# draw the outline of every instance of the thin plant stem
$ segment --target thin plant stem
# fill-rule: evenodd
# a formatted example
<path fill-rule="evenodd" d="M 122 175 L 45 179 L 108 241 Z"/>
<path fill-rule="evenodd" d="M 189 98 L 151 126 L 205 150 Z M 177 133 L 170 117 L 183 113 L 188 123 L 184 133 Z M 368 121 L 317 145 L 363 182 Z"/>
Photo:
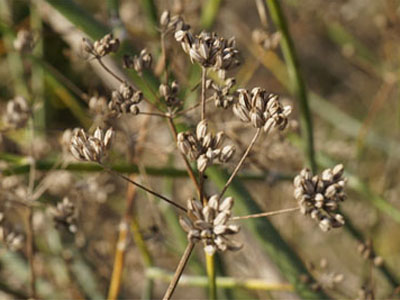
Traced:
<path fill-rule="evenodd" d="M 33 211 L 32 207 L 28 207 L 27 224 L 27 255 L 29 263 L 30 274 L 29 278 L 30 296 L 31 299 L 36 299 L 36 276 L 34 264 L 34 240 L 33 219 Z"/>
<path fill-rule="evenodd" d="M 161 43 L 162 61 L 161 59 L 162 69 L 162 70 L 164 70 L 165 79 L 164 77 L 165 82 L 163 83 L 168 84 L 169 76 L 167 68 L 167 57 L 165 39 L 165 34 L 166 33 L 162 32 L 160 37 Z"/>
<path fill-rule="evenodd" d="M 215 255 L 213 254 L 205 253 L 207 274 L 209 286 L 209 299 L 212 300 L 216 300 L 217 298 L 217 292 L 216 279 L 215 260 Z"/>
<path fill-rule="evenodd" d="M 121 83 L 124 83 L 125 81 L 117 75 L 110 69 L 105 65 L 100 57 L 96 57 L 96 59 L 103 68 L 106 71 L 111 75 L 118 81 Z"/>
<path fill-rule="evenodd" d="M 193 242 L 189 241 L 189 243 L 186 248 L 177 267 L 177 268 L 173 277 L 165 294 L 164 295 L 163 300 L 167 300 L 170 299 L 177 285 L 185 267 L 188 261 L 193 250 L 195 245 Z"/>
<path fill-rule="evenodd" d="M 140 115 L 145 115 L 154 116 L 166 118 L 170 117 L 168 115 L 163 113 L 149 112 L 139 112 Z"/>
<path fill-rule="evenodd" d="M 125 254 L 127 242 L 128 230 L 128 223 L 130 219 L 130 214 L 127 208 L 123 221 L 120 222 L 119 229 L 118 238 L 115 252 L 113 269 L 107 299 L 109 300 L 113 300 L 117 299 L 119 292 L 121 284 L 122 278 L 122 273 L 124 265 L 125 258 Z"/>
<path fill-rule="evenodd" d="M 225 185 L 220 193 L 219 198 L 223 198 L 222 197 L 238 172 L 243 164 L 246 158 L 250 152 L 255 143 L 261 132 L 262 128 L 258 128 L 253 138 L 243 155 L 239 162 L 235 168 L 233 172 L 227 181 Z"/>
<path fill-rule="evenodd" d="M 265 217 L 272 216 L 286 213 L 296 211 L 300 209 L 300 207 L 295 207 L 293 208 L 283 209 L 281 210 L 269 212 L 255 214 L 243 216 L 238 216 L 230 218 L 230 220 L 234 221 L 239 220 L 243 220 L 247 219 Z"/>
<path fill-rule="evenodd" d="M 192 106 L 188 108 L 184 109 L 173 114 L 173 116 L 174 118 L 178 116 L 183 115 L 191 111 L 196 109 L 197 108 L 201 105 L 201 103 L 197 103 Z M 212 97 L 210 97 L 205 101 L 206 103 L 207 104 L 213 100 L 215 99 Z"/>
<path fill-rule="evenodd" d="M 201 114 L 201 120 L 204 120 L 206 117 L 206 83 L 207 69 L 204 67 L 202 67 L 202 71 L 201 86 L 201 103 L 202 107 Z"/>
<path fill-rule="evenodd" d="M 118 176 L 130 183 L 136 186 L 153 195 L 161 199 L 170 204 L 183 211 L 186 213 L 188 211 L 184 207 L 177 203 L 154 191 L 132 180 L 128 177 L 124 175 L 114 171 L 111 169 L 100 163 L 99 163 L 103 168 L 103 169 L 111 174 Z"/>
<path fill-rule="evenodd" d="M 281 49 L 287 66 L 290 84 L 292 92 L 299 100 L 300 116 L 300 121 L 302 132 L 304 153 L 307 159 L 307 162 L 313 173 L 315 173 L 317 168 L 314 145 L 313 132 L 312 117 L 310 111 L 307 90 L 302 76 L 300 72 L 299 62 L 297 58 L 294 44 L 288 28 L 287 22 L 281 7 L 280 0 L 265 0 L 269 10 L 273 21 L 281 33 Z"/>
<path fill-rule="evenodd" d="M 197 180 L 193 170 L 186 156 L 180 151 L 179 152 L 183 159 L 189 176 L 195 185 L 200 195 L 200 186 Z M 177 130 L 172 118 L 171 116 L 169 119 L 168 117 L 168 123 L 172 133 L 173 133 L 174 139 L 176 143 L 177 141 Z"/>
<path fill-rule="evenodd" d="M 224 288 L 244 288 L 249 290 L 280 291 L 294 291 L 293 285 L 285 283 L 272 283 L 265 280 L 253 278 L 249 278 L 243 279 L 228 277 L 217 277 L 216 280 L 218 286 Z M 203 287 L 208 286 L 208 277 L 202 276 L 182 275 L 179 282 L 180 286 Z M 154 267 L 150 267 L 152 268 L 147 269 L 146 274 L 147 277 L 153 278 L 161 281 L 170 282 L 173 276 L 173 274 L 162 269 Z"/>

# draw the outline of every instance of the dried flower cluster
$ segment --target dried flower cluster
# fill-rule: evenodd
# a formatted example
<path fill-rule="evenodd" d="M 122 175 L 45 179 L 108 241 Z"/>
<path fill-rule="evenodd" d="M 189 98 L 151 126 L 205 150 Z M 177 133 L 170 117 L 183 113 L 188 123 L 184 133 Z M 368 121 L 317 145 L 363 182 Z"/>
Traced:
<path fill-rule="evenodd" d="M 25 29 L 22 29 L 18 31 L 16 39 L 13 41 L 13 45 L 14 49 L 20 52 L 31 52 L 34 46 L 34 40 L 33 36 L 31 32 Z"/>
<path fill-rule="evenodd" d="M 76 233 L 77 229 L 76 222 L 76 209 L 74 204 L 70 201 L 68 197 L 64 197 L 62 201 L 58 203 L 56 207 L 51 211 L 53 218 L 56 224 L 56 226 L 62 226 L 68 229 L 68 231 L 72 233 Z"/>
<path fill-rule="evenodd" d="M 207 120 L 204 120 L 199 122 L 196 128 L 196 134 L 189 132 L 179 133 L 177 139 L 178 147 L 182 153 L 186 155 L 191 160 L 197 160 L 197 167 L 200 172 L 204 172 L 206 168 L 216 160 L 222 163 L 228 162 L 236 150 L 232 145 L 221 147 L 222 140 L 224 135 L 222 131 L 219 132 L 215 135 L 208 130 L 208 124 Z"/>
<path fill-rule="evenodd" d="M 105 56 L 111 53 L 114 53 L 118 51 L 120 43 L 118 38 L 114 38 L 112 34 L 108 34 L 103 37 L 103 38 L 92 43 L 87 39 L 83 37 L 83 50 L 97 58 L 100 58 Z"/>
<path fill-rule="evenodd" d="M 231 211 L 234 201 L 232 197 L 228 197 L 220 201 L 219 195 L 212 195 L 204 206 L 202 202 L 195 199 L 190 199 L 187 204 L 188 212 L 186 216 L 180 218 L 180 223 L 183 228 L 188 234 L 188 239 L 195 243 L 201 240 L 204 244 L 204 250 L 211 255 L 215 253 L 215 251 L 238 250 L 241 248 L 241 244 L 238 243 L 230 238 L 230 236 L 239 232 L 239 226 L 227 224 L 231 215 Z"/>
<path fill-rule="evenodd" d="M 177 82 L 178 81 L 174 81 L 169 85 L 165 84 L 161 84 L 159 87 L 159 93 L 161 97 L 165 102 L 168 107 L 171 107 L 176 108 L 180 107 L 181 103 L 180 99 L 178 98 L 179 86 Z"/>
<path fill-rule="evenodd" d="M 140 91 L 135 89 L 131 86 L 126 83 L 122 83 L 119 88 L 119 90 L 112 91 L 112 98 L 108 105 L 110 111 L 113 116 L 118 117 L 123 114 L 130 113 L 136 116 L 140 111 L 138 104 L 142 101 L 143 97 L 143 93 Z"/>
<path fill-rule="evenodd" d="M 260 45 L 266 50 L 273 50 L 277 48 L 281 39 L 281 35 L 280 32 L 278 32 L 270 33 L 264 30 L 261 29 L 257 29 L 252 32 L 252 38 L 254 42 Z"/>
<path fill-rule="evenodd" d="M 190 26 L 184 22 L 182 17 L 178 15 L 172 16 L 171 15 L 169 11 L 164 11 L 161 15 L 160 20 L 160 24 L 161 30 L 164 34 L 177 31 L 178 30 L 189 30 Z"/>
<path fill-rule="evenodd" d="M 76 159 L 86 161 L 91 161 L 100 163 L 111 143 L 111 140 L 114 134 L 113 128 L 109 128 L 105 133 L 99 126 L 94 132 L 93 136 L 88 136 L 83 129 L 77 129 L 73 131 L 72 137 L 70 141 L 70 151 Z"/>
<path fill-rule="evenodd" d="M 365 242 L 367 243 L 361 243 L 359 244 L 357 249 L 359 253 L 363 259 L 371 261 L 374 265 L 378 267 L 382 265 L 383 263 L 384 262 L 382 257 L 381 256 L 377 256 L 374 251 L 372 246 L 372 242 L 370 241 Z"/>
<path fill-rule="evenodd" d="M 236 83 L 236 79 L 232 77 L 233 78 L 227 78 L 222 86 L 217 85 L 212 79 L 207 80 L 206 85 L 207 89 L 209 89 L 213 91 L 212 99 L 213 99 L 216 107 L 221 107 L 225 109 L 229 108 L 234 102 L 234 95 L 229 92 Z"/>
<path fill-rule="evenodd" d="M 337 212 L 340 203 L 345 200 L 346 196 L 344 190 L 346 180 L 343 176 L 344 169 L 342 164 L 338 164 L 332 169 L 327 169 L 323 171 L 321 175 L 317 175 L 313 176 L 312 172 L 308 169 L 303 169 L 298 176 L 295 177 L 294 182 L 294 196 L 298 201 L 301 211 L 305 215 L 310 215 L 312 219 L 316 220 L 323 231 L 327 231 L 333 228 L 337 228 L 343 226 L 345 222 L 343 216 Z"/>
<path fill-rule="evenodd" d="M 3 212 L 0 212 L 0 243 L 4 244 L 6 248 L 10 250 L 11 251 L 17 251 L 21 249 L 23 247 L 24 237 L 22 234 L 12 231 L 10 231 L 5 228 L 4 221 L 5 217 Z"/>
<path fill-rule="evenodd" d="M 88 108 L 95 118 L 96 117 L 100 116 L 101 117 L 105 116 L 109 114 L 108 102 L 106 98 L 102 96 L 92 96 L 89 100 L 88 104 Z"/>
<path fill-rule="evenodd" d="M 7 104 L 6 111 L 3 117 L 4 121 L 7 126 L 11 128 L 16 129 L 24 127 L 27 123 L 31 115 L 31 110 L 26 99 L 22 96 L 18 96 L 10 100 Z"/>
<path fill-rule="evenodd" d="M 128 55 L 124 55 L 123 60 L 123 67 L 126 68 L 134 69 L 140 76 L 145 68 L 146 69 L 147 69 L 151 67 L 152 62 L 152 58 L 151 54 L 146 50 L 148 49 L 143 49 L 140 53 L 139 55 L 133 55 L 135 56 Z"/>
<path fill-rule="evenodd" d="M 238 117 L 244 122 L 250 122 L 255 128 L 259 128 L 263 127 L 265 132 L 267 132 L 272 128 L 276 127 L 281 130 L 285 129 L 288 123 L 288 117 L 291 112 L 291 106 L 287 106 L 283 107 L 279 100 L 279 96 L 268 92 L 262 88 L 256 87 L 251 90 L 251 92 L 245 89 L 241 89 L 237 90 L 238 95 L 238 99 L 233 107 L 233 111 L 237 117 Z"/>
<path fill-rule="evenodd" d="M 187 29 L 180 29 L 175 32 L 175 39 L 180 42 L 184 52 L 188 54 L 192 62 L 196 62 L 206 68 L 212 68 L 217 71 L 226 71 L 240 64 L 238 58 L 239 52 L 236 47 L 236 43 L 234 37 L 227 40 L 219 36 L 215 33 L 202 32 L 198 35 L 194 35 Z"/>

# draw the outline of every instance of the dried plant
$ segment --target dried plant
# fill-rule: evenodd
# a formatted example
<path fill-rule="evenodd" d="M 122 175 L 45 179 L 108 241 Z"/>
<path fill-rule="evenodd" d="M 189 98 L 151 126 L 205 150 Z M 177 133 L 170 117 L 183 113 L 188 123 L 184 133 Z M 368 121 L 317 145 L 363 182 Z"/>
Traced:
<path fill-rule="evenodd" d="M 244 193 L 239 184 L 230 190 L 246 162 L 265 170 L 267 163 L 260 164 L 258 158 L 265 156 L 265 144 L 255 146 L 261 139 L 273 145 L 277 139 L 286 141 L 285 130 L 294 131 L 291 125 L 293 105 L 282 101 L 279 94 L 258 86 L 248 89 L 239 76 L 235 76 L 235 68 L 246 61 L 241 57 L 235 37 L 226 38 L 213 31 L 195 31 L 181 16 L 165 11 L 160 15 L 158 27 L 159 49 L 150 45 L 138 52 L 121 53 L 126 32 L 117 30 L 93 41 L 86 37 L 81 42 L 82 49 L 90 56 L 88 60 L 116 80 L 117 85 L 107 82 L 109 89 L 101 87 L 100 91 L 81 92 L 80 88 L 62 74 L 55 76 L 67 82 L 68 89 L 85 101 L 74 115 L 87 117 L 85 108 L 92 122 L 82 121 L 82 128 L 66 129 L 60 137 L 58 161 L 41 161 L 32 149 L 36 139 L 36 99 L 40 98 L 27 85 L 28 96 L 25 92 L 9 101 L 3 114 L 4 133 L 22 128 L 30 135 L 29 146 L 20 147 L 11 154 L 22 153 L 26 156 L 24 168 L 10 168 L 9 174 L 26 172 L 30 175 L 23 181 L 20 176 L 2 178 L 0 196 L 3 207 L 18 207 L 24 212 L 25 232 L 9 226 L 6 213 L 0 212 L 0 243 L 12 251 L 24 251 L 23 255 L 29 265 L 29 298 L 39 299 L 37 288 L 48 275 L 45 270 L 35 267 L 44 256 L 38 255 L 41 247 L 40 224 L 49 221 L 70 234 L 60 235 L 59 251 L 65 259 L 68 278 L 80 299 L 93 296 L 79 294 L 80 286 L 74 283 L 75 266 L 86 258 L 82 253 L 84 249 L 103 265 L 96 274 L 103 281 L 110 280 L 108 299 L 116 299 L 120 291 L 125 263 L 131 263 L 129 231 L 133 232 L 134 243 L 143 258 L 145 277 L 149 279 L 156 268 L 147 244 L 153 241 L 139 228 L 142 211 L 151 210 L 154 219 L 172 216 L 186 233 L 186 247 L 173 274 L 162 277 L 171 279 L 162 299 L 170 299 L 177 287 L 195 247 L 201 247 L 204 257 L 210 299 L 217 299 L 217 277 L 216 254 L 226 255 L 226 251 L 239 251 L 252 244 L 246 240 L 240 242 L 240 226 L 233 223 L 249 219 L 264 218 L 291 212 L 298 212 L 316 221 L 323 232 L 343 227 L 345 219 L 339 208 L 347 196 L 345 190 L 347 181 L 342 163 L 317 174 L 312 139 L 312 128 L 307 119 L 307 103 L 300 106 L 301 130 L 306 132 L 308 168 L 303 168 L 293 181 L 296 206 L 277 210 L 255 213 L 253 207 L 241 215 L 235 207 Z M 327 270 L 327 260 L 321 262 L 319 268 L 311 265 L 306 270 L 298 256 L 278 255 L 279 267 L 285 271 L 288 265 L 294 265 L 296 272 L 287 271 L 291 288 L 298 289 L 301 297 L 309 295 L 313 297 L 324 295 L 324 291 L 338 292 L 337 286 L 343 282 L 344 274 Z M 267 54 L 277 49 L 280 43 L 289 43 L 283 29 L 275 32 L 269 30 L 266 9 L 256 1 L 260 16 L 264 16 L 263 29 L 253 30 L 252 37 L 256 50 Z M 147 173 L 162 175 L 169 173 L 183 177 L 182 170 L 175 169 L 179 158 L 192 185 L 185 184 L 172 196 L 165 196 L 158 181 L 147 178 Z M 35 45 L 32 32 L 20 29 L 12 45 L 19 52 L 31 52 Z M 383 258 L 375 253 L 371 242 L 364 242 L 357 247 L 360 255 L 376 268 L 384 266 Z M 119 224 L 118 235 L 109 239 L 116 243 L 115 249 L 110 249 L 104 229 L 111 230 L 102 222 L 105 214 L 109 214 L 115 224 Z M 195 83 L 185 77 L 192 63 L 201 69 L 201 76 Z M 373 283 L 371 279 L 359 295 L 359 299 L 374 299 Z M 120 196 L 125 183 L 128 187 L 124 211 L 112 206 Z M 84 176 L 82 171 L 75 178 L 69 170 L 101 172 L 105 179 Z M 268 235 L 268 248 L 275 242 L 285 251 L 286 244 L 281 244 L 279 235 Z M 156 211 L 153 197 L 174 208 Z M 208 176 L 215 169 L 224 169 L 230 176 Z M 171 161 L 172 168 L 158 168 L 158 163 L 167 161 Z M 111 253 L 115 253 L 112 271 L 110 262 L 102 263 Z M 156 167 L 149 167 L 143 162 L 154 157 Z M 7 169 L 17 158 L 5 156 Z M 271 168 L 270 175 L 278 178 L 281 174 Z M 166 240 L 163 235 L 153 243 L 158 247 L 160 242 Z M 119 64 L 109 65 L 113 57 L 119 59 Z M 80 256 L 74 263 L 75 248 Z M 85 211 L 78 209 L 87 204 L 90 208 Z M 234 143 L 225 141 L 234 136 Z M 151 136 L 151 141 L 145 141 L 147 135 Z M 141 173 L 136 176 L 124 173 Z M 187 198 L 186 206 L 180 203 Z M 255 283 L 251 281 L 245 288 Z M 91 223 L 90 218 L 98 222 Z"/>
<path fill-rule="evenodd" d="M 325 231 L 343 226 L 345 222 L 343 216 L 337 212 L 340 203 L 344 201 L 346 197 L 344 190 L 346 180 L 343 176 L 343 165 L 339 164 L 332 169 L 327 169 L 323 171 L 321 175 L 317 175 L 313 176 L 310 170 L 306 169 L 302 170 L 299 175 L 295 177 L 294 182 L 295 189 L 294 196 L 298 201 L 301 211 L 304 215 L 308 215 L 319 223 L 321 230 Z"/>
<path fill-rule="evenodd" d="M 193 243 L 200 241 L 202 241 L 204 245 L 204 249 L 208 254 L 213 255 L 217 250 L 220 251 L 230 250 L 235 251 L 239 250 L 242 246 L 231 239 L 231 235 L 235 234 L 239 231 L 239 227 L 236 225 L 227 224 L 232 213 L 233 199 L 232 197 L 227 197 L 221 201 L 218 195 L 212 195 L 207 201 L 205 205 L 200 201 L 193 199 L 188 200 L 187 209 L 187 215 L 180 218 L 180 223 L 183 228 L 188 234 L 188 239 Z"/>

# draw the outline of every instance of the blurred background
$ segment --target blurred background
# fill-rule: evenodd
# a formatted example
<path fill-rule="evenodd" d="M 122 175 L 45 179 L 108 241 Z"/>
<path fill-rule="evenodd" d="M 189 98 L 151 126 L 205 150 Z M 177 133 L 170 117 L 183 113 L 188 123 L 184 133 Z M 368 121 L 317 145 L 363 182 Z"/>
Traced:
<path fill-rule="evenodd" d="M 106 297 L 112 272 L 119 224 L 126 211 L 126 198 L 135 196 L 130 219 L 132 223 L 128 240 L 119 299 L 161 298 L 169 282 L 166 276 L 173 272 L 186 245 L 186 236 L 177 224 L 176 212 L 142 192 L 131 191 L 125 182 L 98 169 L 73 163 L 62 143 L 62 131 L 79 126 L 88 129 L 103 121 L 88 102 L 93 97 L 108 99 L 118 83 L 83 52 L 81 41 L 83 36 L 95 40 L 112 31 L 122 42 L 121 55 L 146 47 L 153 56 L 153 74 L 160 58 L 160 40 L 157 28 L 159 15 L 166 9 L 181 15 L 196 33 L 204 29 L 228 38 L 235 35 L 243 63 L 227 75 L 236 77 L 238 87 L 252 88 L 258 86 L 279 94 L 283 102 L 295 106 L 289 129 L 260 139 L 242 171 L 241 183 L 249 190 L 253 201 L 262 211 L 272 211 L 296 206 L 291 179 L 307 164 L 300 143 L 300 112 L 296 95 L 291 93 L 287 67 L 275 34 L 277 29 L 263 1 L 209 1 L 50 0 L 44 1 L 0 0 L 0 113 L 5 116 L 7 101 L 17 96 L 24 96 L 31 104 L 34 118 L 30 129 L 6 130 L 2 120 L 0 140 L 1 189 L 0 194 L 1 230 L 3 242 L 0 246 L 0 299 L 23 298 L 29 296 L 29 272 L 26 242 L 29 237 L 26 220 L 29 209 L 12 202 L 10 194 L 25 193 L 29 184 L 30 156 L 36 160 L 37 171 L 33 178 L 38 205 L 33 207 L 33 221 L 37 296 L 44 299 L 100 299 Z M 365 0 L 285 0 L 280 1 L 296 51 L 307 92 L 314 128 L 314 140 L 319 171 L 343 162 L 348 179 L 348 199 L 341 205 L 348 226 L 324 234 L 313 221 L 298 213 L 279 215 L 269 219 L 287 244 L 305 264 L 322 289 L 332 298 L 385 299 L 399 297 L 400 238 L 398 234 L 400 219 L 399 186 L 400 130 L 400 2 L 396 0 L 369 1 Z M 165 122 L 160 118 L 122 117 L 115 125 L 120 129 L 107 162 L 121 171 L 132 171 L 140 181 L 181 203 L 195 195 Z M 248 228 L 248 221 L 240 221 L 243 229 L 237 238 L 245 244 L 241 252 L 223 253 L 219 274 L 241 280 L 260 279 L 265 286 L 258 288 L 235 287 L 220 291 L 221 298 L 244 299 L 298 299 L 276 261 L 278 254 L 266 253 L 260 243 L 263 238 Z M 166 40 L 170 72 L 180 85 L 180 98 L 189 108 L 198 98 L 199 72 L 170 35 Z M 243 152 L 252 136 L 251 128 L 243 127 L 230 112 L 209 105 L 213 129 L 224 131 L 237 147 L 237 153 Z M 77 213 L 75 234 L 54 220 L 54 208 L 66 196 L 74 203 Z M 206 283 L 192 283 L 178 287 L 174 298 L 193 299 L 206 298 Z M 204 258 L 199 247 L 184 274 L 204 276 Z M 20 30 L 30 31 L 32 51 L 20 52 L 15 42 Z M 148 86 L 135 74 L 128 72 L 124 74 L 149 96 Z M 105 62 L 115 71 L 123 74 L 121 59 L 117 54 Z M 186 115 L 178 121 L 189 126 L 196 124 L 198 117 L 195 113 Z M 219 191 L 215 178 L 210 174 L 209 193 Z M 363 257 L 362 242 L 372 249 L 367 259 Z M 6 243 L 10 231 L 15 234 L 12 247 Z M 238 154 L 228 167 L 229 172 L 239 160 Z M 371 260 L 381 257 L 384 262 L 375 265 Z M 144 77 L 153 85 L 147 72 Z"/>

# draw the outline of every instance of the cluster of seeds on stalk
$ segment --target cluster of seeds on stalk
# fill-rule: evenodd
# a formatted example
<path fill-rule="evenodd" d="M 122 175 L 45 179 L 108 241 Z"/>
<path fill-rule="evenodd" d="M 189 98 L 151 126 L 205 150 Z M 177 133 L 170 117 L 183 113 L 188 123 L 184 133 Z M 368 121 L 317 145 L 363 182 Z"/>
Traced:
<path fill-rule="evenodd" d="M 31 32 L 25 29 L 22 29 L 18 31 L 17 36 L 13 41 L 13 45 L 14 49 L 20 52 L 27 53 L 31 52 L 34 46 L 34 38 Z"/>
<path fill-rule="evenodd" d="M 9 100 L 7 104 L 5 113 L 3 116 L 4 123 L 9 127 L 14 129 L 23 128 L 27 123 L 31 115 L 31 109 L 26 99 L 22 96 L 18 96 L 13 99 Z"/>
<path fill-rule="evenodd" d="M 227 40 L 224 38 L 219 36 L 215 33 L 202 32 L 198 35 L 194 35 L 188 30 L 181 29 L 176 31 L 174 36 L 175 36 L 176 41 L 180 42 L 183 50 L 188 54 L 192 62 L 196 62 L 206 68 L 211 68 L 217 71 L 222 71 L 223 75 L 227 69 L 228 70 L 240 64 L 238 57 L 239 53 L 236 47 L 236 43 L 234 37 Z"/>
<path fill-rule="evenodd" d="M 257 87 L 251 90 L 251 92 L 245 89 L 241 89 L 237 90 L 238 96 L 237 102 L 233 105 L 233 111 L 236 116 L 240 118 L 243 122 L 250 123 L 256 128 L 263 128 L 266 133 L 272 128 L 277 128 L 281 130 L 285 129 L 288 123 L 288 117 L 292 111 L 291 106 L 284 106 L 280 103 L 278 95 L 268 92 L 264 89 Z"/>
<path fill-rule="evenodd" d="M 151 67 L 152 61 L 152 55 L 146 50 L 148 49 L 142 49 L 139 55 L 133 55 L 135 56 L 128 55 L 124 55 L 123 60 L 123 66 L 124 68 L 133 69 L 141 76 L 144 69 L 148 69 Z"/>
<path fill-rule="evenodd" d="M 0 243 L 4 245 L 5 247 L 11 251 L 17 251 L 21 249 L 23 247 L 24 237 L 22 234 L 15 231 L 9 230 L 5 224 L 5 216 L 3 212 L 0 212 Z"/>
<path fill-rule="evenodd" d="M 97 58 L 100 58 L 105 56 L 111 53 L 114 53 L 118 51 L 120 43 L 118 38 L 114 38 L 112 34 L 108 34 L 99 40 L 98 40 L 93 43 L 88 40 L 89 39 L 83 38 L 83 50 Z"/>
<path fill-rule="evenodd" d="M 233 145 L 221 146 L 224 134 L 221 130 L 215 135 L 208 130 L 208 124 L 207 119 L 199 122 L 196 128 L 196 135 L 189 131 L 190 132 L 179 133 L 177 139 L 178 148 L 180 149 L 182 153 L 186 155 L 189 159 L 197 162 L 197 167 L 200 172 L 204 172 L 206 168 L 216 160 L 222 163 L 228 162 L 236 150 Z"/>
<path fill-rule="evenodd" d="M 64 197 L 62 201 L 58 203 L 56 207 L 52 209 L 51 213 L 56 224 L 56 226 L 60 226 L 65 227 L 68 231 L 72 233 L 76 233 L 77 229 L 76 223 L 77 221 L 76 207 L 75 206 L 69 199 L 68 197 Z"/>
<path fill-rule="evenodd" d="M 107 99 L 103 96 L 93 96 L 89 98 L 88 106 L 89 110 L 94 117 L 99 117 L 101 118 L 108 115 L 110 112 Z"/>
<path fill-rule="evenodd" d="M 372 242 L 369 240 L 368 242 L 362 243 L 359 244 L 357 249 L 360 255 L 363 259 L 371 261 L 374 265 L 378 267 L 382 265 L 383 263 L 384 262 L 382 257 L 377 255 L 376 254 L 373 248 Z"/>
<path fill-rule="evenodd" d="M 323 171 L 321 175 L 317 175 L 313 176 L 312 172 L 308 169 L 304 169 L 294 178 L 294 196 L 297 200 L 299 204 L 301 212 L 305 215 L 308 215 L 319 223 L 320 228 L 324 231 L 328 231 L 332 228 L 337 228 L 343 226 L 345 222 L 343 216 L 337 212 L 340 203 L 346 199 L 346 195 L 344 191 L 346 180 L 343 176 L 344 169 L 342 164 L 338 164 L 332 169 L 329 168 Z"/>
<path fill-rule="evenodd" d="M 111 140 L 114 134 L 113 128 L 109 128 L 106 132 L 99 127 L 94 132 L 93 136 L 88 136 L 83 129 L 75 129 L 72 134 L 69 147 L 70 151 L 75 158 L 79 160 L 86 161 L 100 162 L 105 155 L 111 143 Z"/>
<path fill-rule="evenodd" d="M 208 200 L 206 204 L 203 204 L 200 200 L 192 199 L 188 200 L 187 207 L 188 211 L 186 216 L 180 217 L 180 224 L 187 233 L 188 239 L 193 242 L 203 241 L 204 246 L 204 250 L 211 255 L 215 253 L 215 251 L 238 250 L 243 246 L 230 238 L 230 236 L 239 232 L 239 226 L 231 224 L 228 224 L 232 208 L 234 201 L 232 197 L 227 197 L 221 201 L 218 195 L 213 195 Z"/>
<path fill-rule="evenodd" d="M 257 29 L 252 32 L 252 39 L 255 43 L 260 45 L 261 46 L 266 50 L 273 50 L 277 48 L 281 39 L 281 35 L 280 32 L 278 32 L 270 33 L 264 30 L 260 29 Z"/>
<path fill-rule="evenodd" d="M 177 81 L 174 80 L 170 85 L 166 84 L 161 84 L 159 87 L 159 93 L 161 97 L 165 102 L 168 107 L 177 108 L 181 106 L 181 102 L 178 96 L 179 89 L 179 85 Z"/>
<path fill-rule="evenodd" d="M 120 85 L 119 89 L 112 92 L 112 96 L 111 100 L 108 105 L 110 112 L 113 116 L 118 117 L 124 114 L 131 113 L 129 114 L 137 115 L 140 111 L 138 104 L 142 101 L 143 97 L 143 93 L 140 91 L 135 89 L 131 86 L 124 82 Z"/>
<path fill-rule="evenodd" d="M 190 25 L 186 24 L 181 16 L 177 15 L 173 16 L 172 17 L 169 11 L 164 11 L 161 15 L 160 20 L 160 24 L 161 30 L 164 34 L 172 32 L 175 32 L 179 30 L 188 30 L 190 29 Z"/>
<path fill-rule="evenodd" d="M 231 92 L 232 87 L 236 84 L 236 82 L 235 78 L 231 77 L 232 78 L 228 78 L 224 81 L 222 86 L 219 85 L 213 81 L 214 80 L 208 79 L 206 82 L 206 88 L 213 91 L 212 99 L 213 99 L 216 107 L 221 107 L 225 109 L 231 107 L 234 102 L 234 96 Z"/>

